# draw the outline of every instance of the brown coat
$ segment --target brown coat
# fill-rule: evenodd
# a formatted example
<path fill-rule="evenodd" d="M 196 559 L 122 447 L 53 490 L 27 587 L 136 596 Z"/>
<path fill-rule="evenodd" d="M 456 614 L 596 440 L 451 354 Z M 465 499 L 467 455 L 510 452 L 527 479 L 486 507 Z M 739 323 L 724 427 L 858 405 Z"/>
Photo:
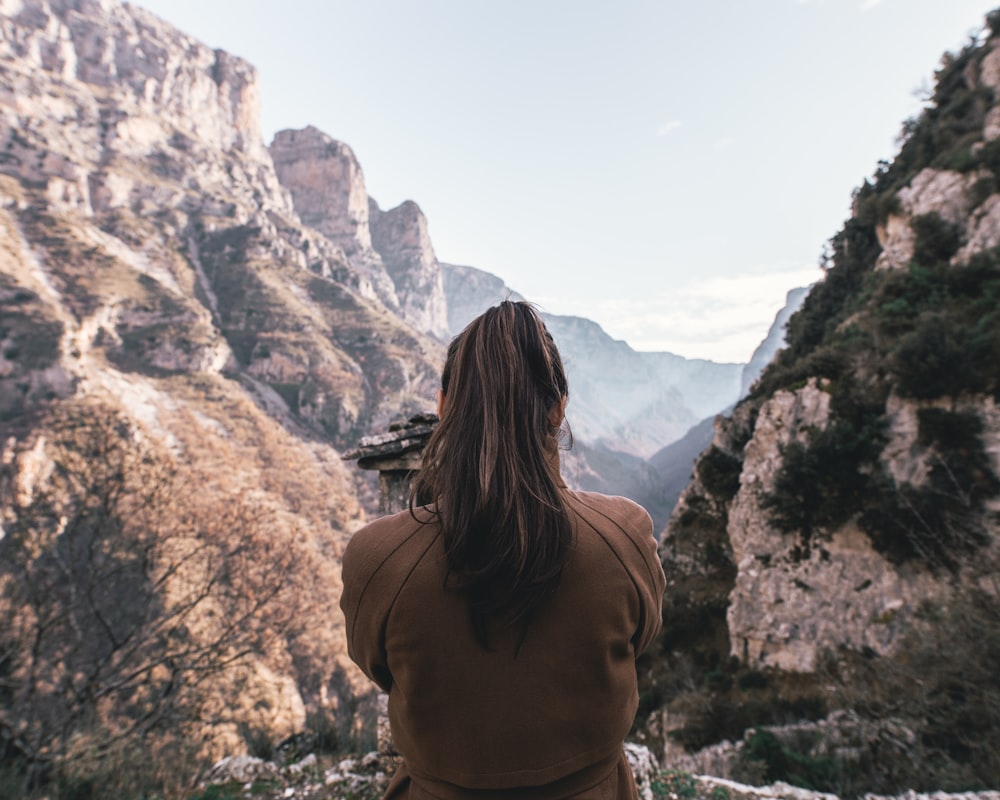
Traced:
<path fill-rule="evenodd" d="M 492 630 L 489 651 L 474 639 L 464 598 L 444 589 L 446 562 L 439 528 L 424 509 L 381 518 L 356 533 L 343 556 L 343 601 L 350 657 L 389 695 L 389 716 L 395 744 L 406 762 L 386 795 L 396 798 L 608 798 L 635 798 L 635 787 L 621 751 L 638 705 L 634 659 L 648 646 L 660 627 L 664 580 L 648 513 L 626 498 L 565 491 L 574 526 L 573 545 L 556 594 L 534 616 L 518 649 L 521 630 Z"/>

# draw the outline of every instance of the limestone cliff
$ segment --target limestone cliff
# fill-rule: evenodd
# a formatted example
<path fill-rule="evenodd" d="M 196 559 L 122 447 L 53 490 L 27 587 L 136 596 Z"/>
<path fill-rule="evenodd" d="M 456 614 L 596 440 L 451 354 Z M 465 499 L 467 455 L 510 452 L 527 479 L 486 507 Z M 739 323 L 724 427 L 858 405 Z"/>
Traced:
<path fill-rule="evenodd" d="M 857 787 L 996 785 L 996 750 L 1000 713 L 986 678 L 1000 654 L 1000 593 L 994 576 L 1000 563 L 1000 332 L 995 305 L 1000 294 L 1000 220 L 991 212 L 1000 203 L 997 116 L 1000 17 L 991 16 L 992 34 L 942 62 L 933 103 L 906 126 L 900 152 L 856 192 L 851 218 L 831 241 L 825 279 L 813 287 L 787 325 L 787 343 L 729 416 L 717 418 L 713 442 L 699 459 L 665 533 L 661 551 L 670 582 L 665 608 L 664 661 L 650 669 L 650 684 L 666 702 L 653 721 L 670 754 L 681 743 L 691 751 L 724 739 L 746 739 L 728 768 L 743 769 L 755 758 L 818 758 L 826 752 Z M 839 712 L 838 724 L 810 728 L 809 737 L 767 732 L 771 756 L 749 728 Z M 710 670 L 684 689 L 669 675 L 692 658 Z M 821 728 L 860 743 L 852 751 L 822 744 Z M 959 727 L 968 713 L 979 720 L 974 744 Z"/>
<path fill-rule="evenodd" d="M 340 248 L 351 264 L 368 275 L 375 295 L 389 307 L 398 308 L 399 302 L 393 285 L 372 245 L 369 223 L 369 201 L 360 164 L 349 146 L 310 126 L 301 130 L 284 130 L 277 133 L 269 149 L 279 181 L 290 192 L 294 206 L 302 222 L 318 231 Z"/>
<path fill-rule="evenodd" d="M 139 8 L 109 0 L 3 0 L 0 10 L 0 523 L 3 638 L 15 635 L 8 621 L 31 617 L 11 599 L 30 600 L 20 562 L 44 574 L 45 536 L 87 536 L 86 514 L 65 511 L 93 496 L 79 488 L 104 473 L 108 531 L 128 531 L 119 556 L 135 587 L 108 583 L 101 591 L 121 591 L 151 614 L 120 621 L 145 627 L 150 642 L 215 642 L 222 661 L 234 653 L 233 670 L 192 681 L 200 667 L 176 649 L 160 671 L 138 665 L 146 689 L 172 687 L 189 717 L 218 720 L 209 730 L 169 729 L 195 745 L 238 752 L 252 730 L 276 739 L 302 728 L 306 711 L 331 713 L 366 686 L 347 661 L 339 612 L 339 553 L 350 532 L 363 520 L 366 485 L 341 463 L 340 450 L 401 415 L 431 408 L 444 346 L 408 319 L 369 237 L 367 199 L 348 151 L 331 145 L 326 175 L 342 169 L 346 196 L 339 228 L 301 219 L 259 135 L 256 73 L 245 61 L 202 44 Z M 10 697 L 26 699 L 13 719 L 10 703 L 0 711 L 4 752 L 55 758 L 86 741 L 73 722 L 53 733 L 39 711 L 85 697 L 114 697 L 104 684 L 77 686 L 75 681 L 104 679 L 96 667 L 121 642 L 112 619 L 86 638 L 105 651 L 38 649 L 49 661 L 18 671 Z M 237 628 L 259 640 L 219 639 L 238 598 L 279 598 L 274 616 L 255 617 Z M 69 605 L 53 618 L 75 620 L 76 606 L 56 590 L 87 578 L 76 572 L 44 596 Z M 105 706 L 76 716 L 115 726 L 127 719 Z M 135 459 L 135 470 L 101 473 L 110 452 Z M 157 558 L 144 562 L 127 549 L 152 535 Z M 241 575 L 255 588 L 252 594 L 218 595 Z M 168 526 L 134 527 L 154 507 Z M 181 609 L 182 626 L 156 631 L 172 614 L 163 609 Z M 287 143 L 282 169 L 294 170 L 295 142 Z M 206 593 L 185 606 L 185 591 L 201 584 Z M 35 730 L 37 741 L 6 736 L 12 730 Z M 126 566 L 142 563 L 150 571 L 130 574 Z M 100 447 L 81 442 L 92 430 Z"/>
<path fill-rule="evenodd" d="M 437 260 L 430 240 L 426 218 L 415 202 L 407 201 L 392 209 L 383 212 L 373 200 L 369 200 L 372 243 L 379 254 L 396 289 L 403 315 L 419 328 L 443 339 L 448 338 L 446 303 L 442 280 L 441 268 Z"/>
<path fill-rule="evenodd" d="M 369 276 L 378 298 L 419 330 L 444 340 L 448 333 L 441 270 L 434 253 L 425 216 L 414 202 L 408 200 L 395 209 L 383 212 L 367 193 L 361 168 L 351 148 L 310 126 L 302 130 L 283 130 L 276 135 L 270 149 L 281 183 L 289 189 L 296 209 L 304 222 L 319 231 L 342 248 L 349 263 Z"/>

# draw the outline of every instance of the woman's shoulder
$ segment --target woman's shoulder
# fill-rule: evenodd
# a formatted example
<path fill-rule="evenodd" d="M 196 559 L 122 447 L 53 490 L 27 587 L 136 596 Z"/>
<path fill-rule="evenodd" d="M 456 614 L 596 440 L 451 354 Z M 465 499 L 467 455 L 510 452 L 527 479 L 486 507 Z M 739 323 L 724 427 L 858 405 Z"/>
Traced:
<path fill-rule="evenodd" d="M 395 555 L 403 552 L 436 533 L 435 516 L 424 506 L 378 518 L 365 525 L 353 534 L 344 552 L 343 559 L 345 573 L 356 569 L 365 572 L 371 571 Z"/>
<path fill-rule="evenodd" d="M 567 491 L 570 507 L 574 512 L 592 520 L 605 520 L 614 527 L 622 529 L 626 532 L 641 535 L 652 535 L 652 521 L 648 512 L 641 505 L 626 497 L 583 491 Z"/>

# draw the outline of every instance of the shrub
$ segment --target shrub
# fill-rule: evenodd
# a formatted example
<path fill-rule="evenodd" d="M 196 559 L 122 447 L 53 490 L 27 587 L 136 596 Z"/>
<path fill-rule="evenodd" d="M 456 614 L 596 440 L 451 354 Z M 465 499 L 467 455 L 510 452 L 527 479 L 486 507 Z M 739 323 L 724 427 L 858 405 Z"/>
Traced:
<path fill-rule="evenodd" d="M 126 419 L 95 403 L 79 402 L 54 411 L 43 428 L 52 473 L 29 494 L 17 489 L 17 461 L 5 464 L 3 505 L 8 512 L 0 545 L 0 746 L 25 764 L 23 791 L 69 779 L 77 787 L 96 786 L 134 771 L 147 781 L 155 770 L 132 768 L 152 753 L 185 747 L 201 723 L 212 680 L 241 667 L 250 652 L 260 652 L 286 618 L 268 612 L 284 594 L 293 555 L 272 535 L 273 513 L 246 498 L 233 497 L 225 507 L 203 508 L 191 501 L 195 492 L 174 469 L 168 456 L 134 433 Z"/>
<path fill-rule="evenodd" d="M 651 782 L 651 787 L 654 797 L 661 798 L 669 798 L 683 800 L 693 800 L 697 795 L 697 786 L 693 777 L 688 773 L 678 770 L 668 769 L 658 773 Z"/>
<path fill-rule="evenodd" d="M 741 460 L 735 456 L 713 445 L 702 455 L 697 464 L 697 475 L 705 489 L 717 500 L 724 502 L 735 496 L 739 488 L 739 481 L 742 464 Z"/>
<path fill-rule="evenodd" d="M 802 555 L 807 555 L 811 538 L 819 531 L 832 529 L 844 523 L 864 506 L 869 480 L 867 467 L 876 460 L 883 441 L 881 418 L 872 416 L 860 424 L 845 420 L 834 421 L 825 429 L 812 433 L 807 445 L 795 440 L 782 449 L 782 460 L 771 492 L 764 497 L 762 505 L 770 514 L 771 522 L 782 531 L 800 533 L 804 549 Z"/>
<path fill-rule="evenodd" d="M 874 483 L 871 502 L 859 521 L 877 549 L 896 563 L 915 559 L 931 567 L 957 568 L 961 556 L 974 552 L 989 541 L 990 533 L 984 515 L 985 501 L 1000 493 L 1000 479 L 994 474 L 981 440 L 982 423 L 977 415 L 931 408 L 918 411 L 919 426 L 918 441 L 927 450 L 931 465 L 926 482 L 918 487 L 910 484 L 897 485 L 885 475 Z"/>
<path fill-rule="evenodd" d="M 962 231 L 958 226 L 943 219 L 939 214 L 933 212 L 914 217 L 910 223 L 915 235 L 914 250 L 914 260 L 916 264 L 928 266 L 943 262 L 947 263 L 958 250 L 962 241 Z"/>
<path fill-rule="evenodd" d="M 757 730 L 750 735 L 741 754 L 741 758 L 752 763 L 751 770 L 754 774 L 762 774 L 765 782 L 770 783 L 782 781 L 804 788 L 816 791 L 837 791 L 839 782 L 840 766 L 836 760 L 825 757 L 817 757 L 791 749 L 780 742 L 774 734 L 765 730 Z"/>

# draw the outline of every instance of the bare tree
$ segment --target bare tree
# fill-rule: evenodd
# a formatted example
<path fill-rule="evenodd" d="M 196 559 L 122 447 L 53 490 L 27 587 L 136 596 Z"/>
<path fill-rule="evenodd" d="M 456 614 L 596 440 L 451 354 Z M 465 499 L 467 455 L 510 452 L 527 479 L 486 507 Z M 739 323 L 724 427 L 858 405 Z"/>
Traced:
<path fill-rule="evenodd" d="M 293 604 L 281 602 L 293 556 L 275 534 L 275 512 L 262 500 L 236 495 L 221 503 L 203 504 L 204 489 L 179 473 L 171 458 L 114 411 L 91 403 L 77 403 L 52 414 L 36 437 L 5 456 L 0 481 L 4 536 L 0 541 L 0 745 L 25 760 L 28 786 L 73 761 L 101 759 L 123 741 L 140 741 L 161 730 L 179 736 L 195 728 L 206 712 L 206 683 L 242 664 L 251 653 L 259 652 L 293 615 Z"/>

